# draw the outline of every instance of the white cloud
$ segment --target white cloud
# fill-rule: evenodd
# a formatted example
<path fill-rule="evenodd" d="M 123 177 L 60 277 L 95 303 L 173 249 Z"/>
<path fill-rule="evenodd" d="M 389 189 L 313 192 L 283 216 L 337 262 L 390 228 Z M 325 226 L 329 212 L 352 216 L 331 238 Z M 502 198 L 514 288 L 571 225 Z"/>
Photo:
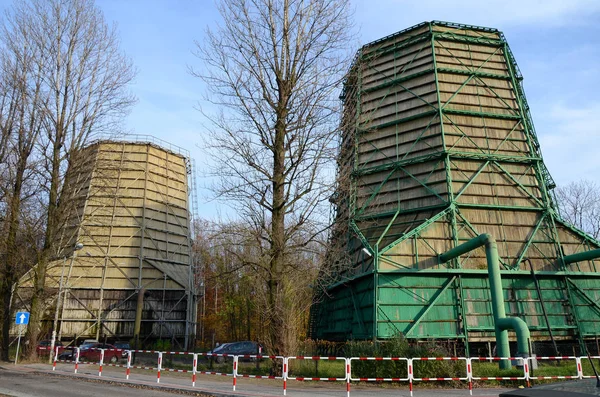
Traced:
<path fill-rule="evenodd" d="M 459 1 L 433 0 L 413 1 L 409 0 L 353 0 L 356 7 L 356 20 L 361 28 L 364 42 L 371 41 L 405 28 L 424 21 L 438 20 L 499 28 L 501 30 L 518 25 L 538 25 L 558 27 L 568 24 L 581 24 L 596 23 L 597 16 L 600 12 L 600 0 L 465 0 Z"/>

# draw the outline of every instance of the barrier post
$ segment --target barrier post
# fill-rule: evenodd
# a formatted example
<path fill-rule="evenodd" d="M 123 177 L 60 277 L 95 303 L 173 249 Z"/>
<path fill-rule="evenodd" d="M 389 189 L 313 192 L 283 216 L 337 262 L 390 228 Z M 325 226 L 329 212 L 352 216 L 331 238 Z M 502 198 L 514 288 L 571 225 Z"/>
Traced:
<path fill-rule="evenodd" d="M 102 372 L 103 364 L 105 353 L 105 349 L 100 349 L 100 356 L 99 367 L 99 371 L 98 376 L 100 377 L 102 376 Z"/>
<path fill-rule="evenodd" d="M 130 375 L 131 361 L 132 354 L 131 350 L 128 350 L 127 352 L 127 356 L 126 373 L 126 379 L 128 380 Z"/>
<path fill-rule="evenodd" d="M 236 385 L 237 369 L 239 356 L 235 355 L 233 358 L 233 391 L 237 390 L 236 389 Z"/>
<path fill-rule="evenodd" d="M 55 371 L 56 367 L 57 360 L 59 351 L 59 347 L 57 345 L 56 348 L 56 352 L 53 359 L 53 366 L 52 370 Z"/>
<path fill-rule="evenodd" d="M 350 387 L 351 367 L 351 362 L 350 358 L 346 358 L 346 378 L 347 388 L 346 386 L 347 392 L 347 397 L 350 397 Z"/>
<path fill-rule="evenodd" d="M 473 391 L 473 386 L 472 365 L 471 358 L 467 358 L 467 374 L 469 386 L 469 394 L 472 395 Z"/>
<path fill-rule="evenodd" d="M 193 361 L 192 378 L 192 386 L 195 387 L 196 379 L 197 363 L 197 359 L 198 355 L 194 353 L 193 357 Z"/>
<path fill-rule="evenodd" d="M 286 357 L 284 357 L 283 362 L 283 395 L 286 396 L 287 390 L 287 386 L 288 366 L 288 358 Z"/>
<path fill-rule="evenodd" d="M 412 397 L 413 395 L 413 376 L 414 378 L 413 371 L 413 359 L 411 358 L 409 359 L 408 360 L 408 372 L 409 384 L 410 396 Z"/>
<path fill-rule="evenodd" d="M 74 373 L 77 373 L 78 369 L 80 353 L 80 348 L 76 347 L 75 350 L 76 354 L 75 363 Z"/>
<path fill-rule="evenodd" d="M 158 352 L 157 372 L 157 383 L 160 383 L 160 375 L 161 371 L 162 359 L 163 352 Z"/>
<path fill-rule="evenodd" d="M 530 357 L 526 357 L 523 361 L 524 365 L 524 374 L 527 388 L 530 388 L 531 386 L 530 382 L 529 367 L 529 363 Z"/>
<path fill-rule="evenodd" d="M 582 368 L 581 357 L 576 357 L 577 372 L 578 378 L 579 380 L 583 379 L 583 373 Z"/>

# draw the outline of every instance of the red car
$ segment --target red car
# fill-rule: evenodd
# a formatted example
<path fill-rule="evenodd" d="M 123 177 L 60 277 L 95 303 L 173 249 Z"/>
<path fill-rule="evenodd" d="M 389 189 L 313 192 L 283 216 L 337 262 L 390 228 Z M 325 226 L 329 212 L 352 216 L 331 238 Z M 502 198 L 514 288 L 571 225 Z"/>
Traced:
<path fill-rule="evenodd" d="M 118 362 L 122 355 L 122 350 L 117 348 L 112 344 L 95 343 L 93 344 L 86 344 L 81 346 L 80 349 L 79 361 L 86 362 L 100 362 L 101 350 L 99 349 L 104 349 L 104 363 L 110 363 L 114 364 Z M 75 360 L 75 350 L 67 350 L 57 357 L 61 360 Z"/>
<path fill-rule="evenodd" d="M 36 348 L 36 351 L 38 356 L 48 356 L 50 352 L 51 344 L 51 340 L 44 340 L 39 342 Z M 61 347 L 63 346 L 61 342 L 57 341 L 55 341 L 55 347 Z"/>

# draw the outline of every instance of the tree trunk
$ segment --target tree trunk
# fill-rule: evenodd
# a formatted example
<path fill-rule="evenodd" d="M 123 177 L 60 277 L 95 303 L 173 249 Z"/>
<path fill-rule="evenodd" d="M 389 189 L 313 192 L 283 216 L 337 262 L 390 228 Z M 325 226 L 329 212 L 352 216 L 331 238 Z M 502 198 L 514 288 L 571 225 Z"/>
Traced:
<path fill-rule="evenodd" d="M 36 347 L 40 336 L 44 311 L 46 272 L 51 256 L 57 228 L 60 221 L 58 203 L 60 178 L 61 149 L 63 138 L 63 134 L 61 128 L 57 128 L 56 137 L 54 143 L 51 168 L 52 167 L 47 215 L 48 213 L 44 244 L 35 269 L 35 273 L 33 291 L 31 302 L 30 320 L 26 335 L 27 345 L 26 343 L 25 354 L 28 359 L 34 359 L 36 356 Z"/>
<path fill-rule="evenodd" d="M 18 153 L 19 158 L 15 175 L 15 180 L 9 200 L 7 221 L 6 246 L 6 251 L 5 262 L 2 276 L 3 280 L 0 284 L 0 295 L 3 303 L 2 314 L 2 334 L 1 359 L 8 362 L 9 338 L 9 333 L 12 323 L 11 307 L 12 293 L 12 289 L 17 281 L 18 273 L 17 275 L 16 264 L 18 259 L 17 234 L 19 227 L 19 218 L 21 206 L 21 197 L 25 172 L 29 153 L 21 151 Z"/>

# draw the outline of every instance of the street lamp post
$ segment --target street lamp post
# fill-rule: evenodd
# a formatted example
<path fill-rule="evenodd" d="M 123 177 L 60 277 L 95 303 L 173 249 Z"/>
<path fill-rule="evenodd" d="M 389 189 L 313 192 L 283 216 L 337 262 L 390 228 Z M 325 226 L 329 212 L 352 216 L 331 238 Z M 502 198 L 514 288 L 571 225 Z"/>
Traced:
<path fill-rule="evenodd" d="M 63 263 L 62 267 L 56 306 L 54 321 L 53 325 L 51 343 L 50 348 L 49 363 L 52 363 L 54 357 L 57 331 L 59 314 L 59 309 L 61 305 L 62 301 L 62 292 L 63 284 L 64 270 L 66 263 L 67 258 L 66 255 L 63 259 Z M 75 244 L 73 252 L 71 258 L 71 262 L 70 264 L 72 267 L 73 261 L 77 254 L 77 251 L 82 249 L 85 246 L 79 242 Z"/>

